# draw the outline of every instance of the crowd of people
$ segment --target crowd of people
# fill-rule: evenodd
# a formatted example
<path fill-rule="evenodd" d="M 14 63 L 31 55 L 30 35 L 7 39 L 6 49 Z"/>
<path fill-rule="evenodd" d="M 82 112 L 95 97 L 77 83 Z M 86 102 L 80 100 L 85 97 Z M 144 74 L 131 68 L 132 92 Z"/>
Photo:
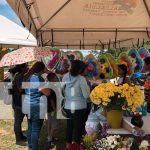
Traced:
<path fill-rule="evenodd" d="M 67 124 L 66 131 L 66 150 L 71 150 L 72 142 L 76 143 L 77 147 L 82 150 L 82 136 L 86 133 L 85 128 L 86 121 L 92 117 L 92 112 L 98 111 L 92 108 L 94 107 L 91 103 L 89 97 L 91 90 L 97 85 L 91 85 L 91 84 L 86 76 L 86 69 L 87 65 L 83 61 L 77 60 L 73 60 L 71 63 L 71 70 L 60 79 L 55 73 L 48 72 L 45 66 L 42 62 L 37 62 L 29 69 L 28 65 L 26 64 L 17 65 L 14 69 L 11 69 L 12 79 L 11 79 L 13 87 L 12 90 L 13 100 L 14 120 L 14 131 L 16 139 L 16 144 L 21 145 L 27 140 L 29 149 L 35 150 L 39 150 L 38 143 L 41 128 L 43 124 L 45 113 L 47 113 L 48 119 L 48 136 L 47 141 L 49 148 L 53 148 L 55 146 L 54 141 L 58 140 L 54 137 L 55 131 L 61 127 L 60 120 L 56 119 L 57 104 L 57 99 L 56 94 L 53 90 L 46 86 L 40 83 L 51 82 L 61 82 L 66 83 L 62 87 L 64 94 L 65 99 L 64 102 L 64 110 L 67 118 L 66 120 Z M 126 83 L 131 84 L 130 78 L 127 75 L 127 66 L 123 64 L 118 64 L 118 74 L 117 83 L 118 85 Z M 150 74 L 150 57 L 144 59 L 144 63 L 145 61 L 144 70 L 148 73 L 144 74 L 143 72 L 143 77 L 146 77 L 146 80 L 150 80 L 149 76 Z M 27 137 L 22 133 L 22 129 L 21 125 L 25 116 L 27 117 L 28 127 L 28 132 Z M 27 88 L 23 89 L 21 84 L 24 82 L 29 83 Z M 104 115 L 103 111 L 100 111 L 102 120 L 104 120 Z M 149 93 L 145 93 L 147 94 L 147 101 L 150 101 Z M 47 77 L 44 79 L 42 75 L 45 73 L 47 73 Z M 41 113 L 41 109 L 46 110 Z"/>

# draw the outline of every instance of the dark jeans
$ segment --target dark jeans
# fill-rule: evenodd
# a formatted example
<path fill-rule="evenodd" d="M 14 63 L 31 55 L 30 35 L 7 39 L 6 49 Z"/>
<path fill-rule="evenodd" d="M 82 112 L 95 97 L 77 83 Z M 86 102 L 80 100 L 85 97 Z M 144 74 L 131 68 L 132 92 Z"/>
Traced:
<path fill-rule="evenodd" d="M 76 143 L 80 143 L 82 138 L 83 133 L 84 135 L 85 121 L 85 109 L 81 109 L 83 110 L 75 110 L 74 114 L 73 112 L 72 114 L 71 110 L 65 110 L 67 115 L 67 124 L 66 135 L 66 139 L 67 143 L 71 143 L 73 138 L 73 132 L 74 134 L 74 140 Z"/>
<path fill-rule="evenodd" d="M 41 128 L 43 123 L 43 119 L 39 119 L 39 110 L 38 112 L 35 108 L 35 110 L 31 108 L 30 120 L 29 118 L 28 121 L 28 147 L 31 148 L 33 149 L 31 150 L 37 150 L 39 149 L 38 144 L 39 137 Z"/>
<path fill-rule="evenodd" d="M 22 111 L 21 107 L 15 106 L 13 106 L 14 114 L 14 133 L 15 131 L 16 142 L 19 141 L 21 141 L 23 136 L 22 129 L 22 127 L 21 127 L 25 114 L 22 113 Z"/>

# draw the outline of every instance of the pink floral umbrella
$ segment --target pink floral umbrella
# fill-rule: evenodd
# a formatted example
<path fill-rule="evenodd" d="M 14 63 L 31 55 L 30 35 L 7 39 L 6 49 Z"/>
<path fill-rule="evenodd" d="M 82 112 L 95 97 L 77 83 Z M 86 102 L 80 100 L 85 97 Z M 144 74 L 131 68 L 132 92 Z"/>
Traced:
<path fill-rule="evenodd" d="M 52 51 L 44 47 L 25 47 L 21 48 L 11 52 L 4 55 L 0 62 L 0 67 L 9 66 L 14 65 L 21 64 L 33 61 L 41 61 L 41 58 L 45 57 L 52 54 Z"/>

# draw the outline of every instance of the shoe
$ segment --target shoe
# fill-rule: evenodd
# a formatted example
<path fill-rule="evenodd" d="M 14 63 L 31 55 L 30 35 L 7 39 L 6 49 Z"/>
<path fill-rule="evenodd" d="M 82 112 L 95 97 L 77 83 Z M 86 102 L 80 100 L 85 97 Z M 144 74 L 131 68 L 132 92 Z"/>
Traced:
<path fill-rule="evenodd" d="M 21 138 L 22 141 L 27 141 L 27 137 L 23 135 Z"/>
<path fill-rule="evenodd" d="M 55 137 L 53 137 L 52 139 L 52 143 L 53 141 L 54 143 L 59 141 L 59 139 Z"/>
<path fill-rule="evenodd" d="M 23 141 L 16 141 L 16 146 L 27 146 L 27 143 Z"/>
<path fill-rule="evenodd" d="M 55 146 L 55 144 L 51 141 L 47 141 L 48 147 L 50 149 L 54 148 Z"/>

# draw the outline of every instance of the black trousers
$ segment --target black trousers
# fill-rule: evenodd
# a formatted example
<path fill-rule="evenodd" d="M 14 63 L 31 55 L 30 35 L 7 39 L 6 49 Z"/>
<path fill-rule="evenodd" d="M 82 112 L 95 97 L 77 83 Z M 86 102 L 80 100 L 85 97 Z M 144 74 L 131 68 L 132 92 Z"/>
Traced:
<path fill-rule="evenodd" d="M 70 110 L 65 110 L 67 115 L 67 124 L 66 135 L 66 139 L 67 143 L 72 143 L 72 141 L 77 142 L 75 143 L 80 143 L 82 138 L 83 133 L 84 135 L 85 121 L 85 111 L 87 110 L 83 109 L 81 110 L 75 110 L 74 112 Z M 74 136 L 74 141 L 73 139 Z"/>
<path fill-rule="evenodd" d="M 22 130 L 22 124 L 25 114 L 22 113 L 22 109 L 20 107 L 14 106 L 13 105 L 14 115 L 14 129 L 16 140 L 17 141 L 23 140 L 22 139 L 23 135 Z"/>

